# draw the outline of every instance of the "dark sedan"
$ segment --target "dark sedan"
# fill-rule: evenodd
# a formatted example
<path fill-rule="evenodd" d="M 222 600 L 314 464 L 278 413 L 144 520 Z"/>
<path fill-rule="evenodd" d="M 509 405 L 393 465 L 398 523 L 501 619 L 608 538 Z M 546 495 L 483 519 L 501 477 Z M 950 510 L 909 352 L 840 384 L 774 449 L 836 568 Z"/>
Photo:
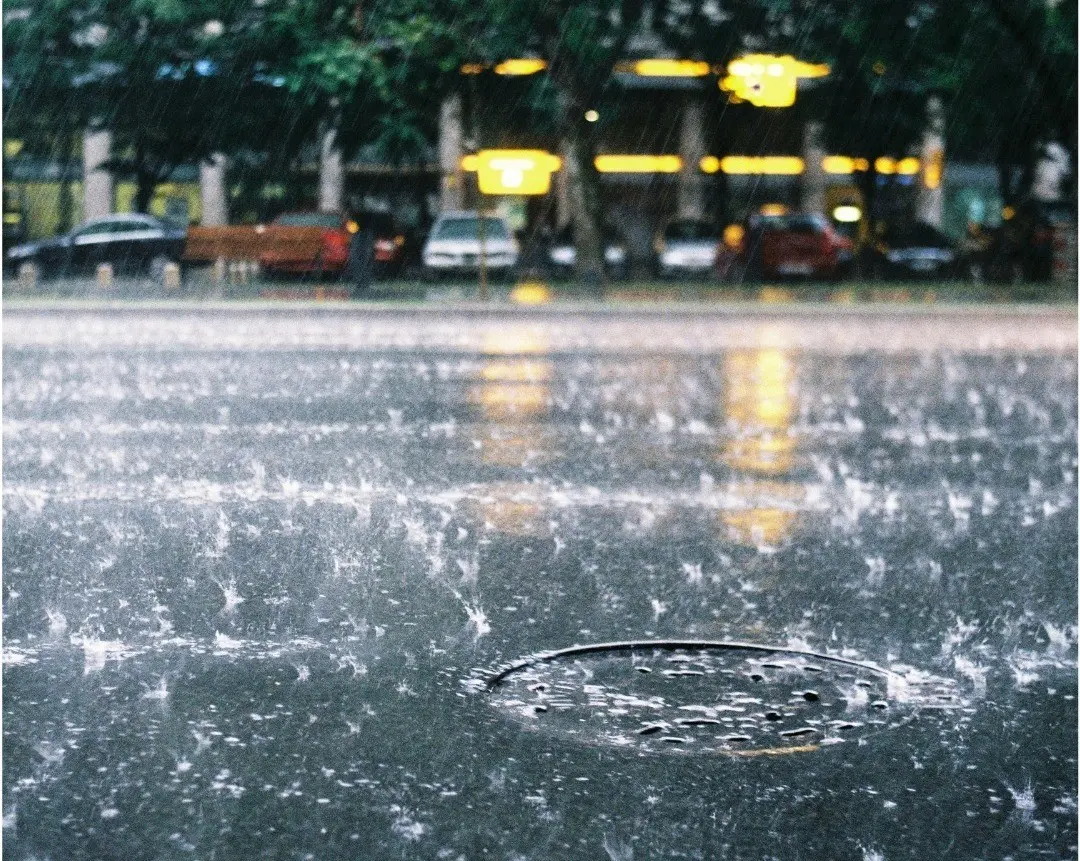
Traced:
<path fill-rule="evenodd" d="M 883 229 L 871 250 L 871 262 L 872 272 L 876 278 L 905 279 L 946 278 L 956 277 L 958 270 L 958 256 L 950 240 L 938 230 L 927 224 L 918 222 L 901 227 L 890 226 Z"/>
<path fill-rule="evenodd" d="M 26 264 L 34 265 L 41 277 L 62 277 L 92 274 L 101 263 L 112 264 L 115 273 L 143 274 L 156 278 L 160 277 L 166 264 L 180 261 L 183 254 L 186 230 L 149 215 L 139 214 L 118 214 L 88 222 L 67 234 L 16 246 L 7 251 L 4 262 L 8 271 L 16 271 Z"/>

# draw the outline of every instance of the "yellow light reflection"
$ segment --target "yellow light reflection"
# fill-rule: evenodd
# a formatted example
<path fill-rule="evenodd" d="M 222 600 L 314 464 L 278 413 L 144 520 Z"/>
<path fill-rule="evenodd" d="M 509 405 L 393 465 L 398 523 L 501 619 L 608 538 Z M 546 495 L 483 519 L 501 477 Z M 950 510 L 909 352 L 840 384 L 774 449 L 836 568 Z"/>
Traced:
<path fill-rule="evenodd" d="M 529 305 L 548 304 L 552 299 L 552 292 L 548 285 L 540 282 L 523 282 L 516 285 L 510 293 L 510 300 L 516 304 Z"/>
<path fill-rule="evenodd" d="M 521 466 L 527 461 L 543 460 L 549 457 L 549 443 L 541 421 L 550 409 L 550 382 L 553 372 L 552 361 L 541 356 L 548 351 L 547 338 L 530 328 L 492 329 L 485 336 L 483 346 L 485 358 L 479 372 L 479 383 L 469 391 L 466 401 L 478 409 L 484 423 L 479 438 L 480 458 L 485 463 L 503 467 Z"/>
<path fill-rule="evenodd" d="M 790 432 L 795 410 L 792 388 L 794 374 L 790 357 L 780 349 L 734 350 L 725 357 L 723 371 L 725 385 L 723 407 L 730 434 L 723 442 L 718 459 L 734 472 L 733 480 L 727 489 L 732 501 L 719 514 L 726 538 L 736 543 L 752 546 L 775 546 L 790 533 L 797 523 L 805 492 L 802 486 L 782 479 L 793 470 L 796 439 Z"/>
<path fill-rule="evenodd" d="M 484 493 L 472 503 L 473 513 L 483 522 L 484 526 L 506 535 L 521 536 L 534 536 L 548 533 L 547 521 L 543 507 L 535 498 L 535 488 L 527 483 L 507 482 L 497 482 L 487 486 Z"/>

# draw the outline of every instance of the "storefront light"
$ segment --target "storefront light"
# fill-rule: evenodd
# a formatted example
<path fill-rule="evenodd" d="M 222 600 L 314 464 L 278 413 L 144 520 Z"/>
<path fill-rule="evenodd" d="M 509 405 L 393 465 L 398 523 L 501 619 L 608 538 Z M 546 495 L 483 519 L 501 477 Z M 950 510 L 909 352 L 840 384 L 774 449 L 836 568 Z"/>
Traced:
<path fill-rule="evenodd" d="M 595 167 L 601 173 L 678 173 L 682 167 L 682 159 L 676 155 L 645 155 L 628 154 L 624 155 L 598 155 L 595 160 Z"/>
<path fill-rule="evenodd" d="M 732 156 L 724 156 L 720 161 L 720 170 L 727 174 L 784 175 L 797 175 L 803 172 L 805 166 L 802 159 L 794 156 Z"/>
<path fill-rule="evenodd" d="M 640 76 L 663 77 L 702 77 L 708 75 L 711 70 L 708 62 L 679 59 L 641 59 L 632 64 L 634 73 Z"/>
<path fill-rule="evenodd" d="M 548 66 L 544 60 L 537 58 L 522 58 L 520 59 L 508 59 L 501 62 L 495 66 L 494 70 L 496 74 L 507 76 L 525 76 L 534 74 L 544 69 Z"/>

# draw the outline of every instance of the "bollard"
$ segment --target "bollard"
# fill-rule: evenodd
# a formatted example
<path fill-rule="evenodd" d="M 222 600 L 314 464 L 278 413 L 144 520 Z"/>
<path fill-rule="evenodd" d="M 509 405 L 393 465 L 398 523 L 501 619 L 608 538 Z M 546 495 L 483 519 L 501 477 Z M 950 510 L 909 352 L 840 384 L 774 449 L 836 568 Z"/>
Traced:
<path fill-rule="evenodd" d="M 96 269 L 96 285 L 98 290 L 105 291 L 110 289 L 113 285 L 113 266 L 109 263 L 100 263 Z"/>
<path fill-rule="evenodd" d="M 18 271 L 18 279 L 17 283 L 20 291 L 31 292 L 37 287 L 39 273 L 37 265 L 30 261 L 20 264 Z"/>
<path fill-rule="evenodd" d="M 181 270 L 180 265 L 174 262 L 169 262 L 163 267 L 162 284 L 164 291 L 168 294 L 179 292 L 181 285 Z"/>
<path fill-rule="evenodd" d="M 221 286 L 225 281 L 227 273 L 227 264 L 224 258 L 220 257 L 215 260 L 213 265 L 212 276 L 212 280 L 216 286 Z"/>

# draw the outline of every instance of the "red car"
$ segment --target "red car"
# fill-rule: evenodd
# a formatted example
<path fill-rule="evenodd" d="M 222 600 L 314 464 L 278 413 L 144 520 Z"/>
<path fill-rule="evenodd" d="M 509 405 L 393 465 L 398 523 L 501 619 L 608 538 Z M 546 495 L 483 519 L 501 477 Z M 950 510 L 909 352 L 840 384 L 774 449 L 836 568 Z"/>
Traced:
<path fill-rule="evenodd" d="M 271 250 L 261 253 L 259 260 L 262 270 L 268 274 L 340 276 L 348 264 L 350 243 L 358 228 L 358 224 L 341 214 L 306 211 L 280 213 L 265 229 L 271 234 Z"/>
<path fill-rule="evenodd" d="M 836 231 L 825 216 L 818 213 L 797 213 L 781 215 L 753 215 L 741 230 L 728 229 L 717 256 L 722 275 L 737 266 L 743 268 L 748 276 L 774 278 L 795 276 L 829 278 L 840 277 L 851 268 L 854 258 L 854 242 Z"/>

